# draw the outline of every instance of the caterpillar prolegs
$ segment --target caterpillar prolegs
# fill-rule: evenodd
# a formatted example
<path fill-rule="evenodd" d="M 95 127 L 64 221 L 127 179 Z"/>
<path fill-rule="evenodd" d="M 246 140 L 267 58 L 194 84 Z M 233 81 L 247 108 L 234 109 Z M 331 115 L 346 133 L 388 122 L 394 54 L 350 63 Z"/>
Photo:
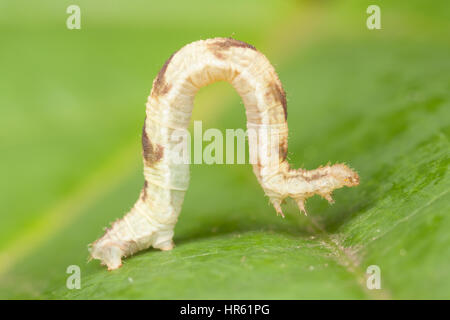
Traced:
<path fill-rule="evenodd" d="M 256 157 L 252 163 L 254 173 L 277 213 L 282 215 L 281 202 L 289 196 L 296 201 L 300 210 L 306 214 L 305 200 L 317 194 L 332 202 L 331 194 L 333 190 L 345 186 L 351 187 L 359 184 L 359 175 L 344 164 L 327 165 L 314 170 L 292 169 L 286 160 L 288 131 L 287 122 L 287 106 L 285 94 L 280 81 L 273 67 L 264 55 L 247 43 L 229 38 L 216 38 L 194 42 L 183 47 L 168 59 L 153 82 L 153 87 L 146 106 L 146 119 L 142 134 L 143 155 L 145 184 L 135 205 L 123 218 L 114 222 L 101 238 L 90 245 L 91 258 L 98 259 L 111 270 L 121 267 L 121 259 L 151 246 L 164 250 L 171 250 L 174 245 L 172 239 L 175 227 L 189 182 L 189 164 L 172 161 L 175 150 L 175 144 L 170 137 L 175 130 L 187 130 L 190 120 L 195 94 L 202 87 L 217 81 L 228 81 L 243 99 L 246 111 L 248 129 L 266 127 L 271 129 L 270 134 L 258 134 L 258 145 L 264 145 L 271 155 L 277 154 L 276 161 L 266 161 L 267 153 L 255 151 Z M 250 153 L 259 147 L 249 140 Z M 274 145 L 269 140 L 278 141 Z"/>

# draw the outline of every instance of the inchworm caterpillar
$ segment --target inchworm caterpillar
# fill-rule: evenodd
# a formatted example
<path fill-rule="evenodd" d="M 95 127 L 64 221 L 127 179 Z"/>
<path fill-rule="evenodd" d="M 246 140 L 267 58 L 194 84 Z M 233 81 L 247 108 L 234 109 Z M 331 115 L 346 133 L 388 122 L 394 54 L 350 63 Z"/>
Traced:
<path fill-rule="evenodd" d="M 228 81 L 242 98 L 246 109 L 247 127 L 266 126 L 277 128 L 276 135 L 278 145 L 274 147 L 279 155 L 275 164 L 267 161 L 258 153 L 257 160 L 253 165 L 253 171 L 277 213 L 282 215 L 281 204 L 285 198 L 290 197 L 296 201 L 300 210 L 307 214 L 304 205 L 306 199 L 316 194 L 332 202 L 331 194 L 333 190 L 345 186 L 351 187 L 359 184 L 359 175 L 344 164 L 327 165 L 314 170 L 292 169 L 286 160 L 288 131 L 286 97 L 280 81 L 273 67 L 264 55 L 247 43 L 229 38 L 216 38 L 194 42 L 183 47 L 168 59 L 153 82 L 153 87 L 146 106 L 146 119 L 142 134 L 143 155 L 145 184 L 135 205 L 123 218 L 114 222 L 101 238 L 90 245 L 91 258 L 98 259 L 111 270 L 121 267 L 121 259 L 151 246 L 164 250 L 171 250 L 174 245 L 172 239 L 175 227 L 189 182 L 189 164 L 171 162 L 174 149 L 173 143 L 169 138 L 173 130 L 187 130 L 190 120 L 195 94 L 202 87 L 217 81 Z M 256 147 L 249 140 L 249 149 Z M 263 142 L 268 137 L 260 137 Z"/>

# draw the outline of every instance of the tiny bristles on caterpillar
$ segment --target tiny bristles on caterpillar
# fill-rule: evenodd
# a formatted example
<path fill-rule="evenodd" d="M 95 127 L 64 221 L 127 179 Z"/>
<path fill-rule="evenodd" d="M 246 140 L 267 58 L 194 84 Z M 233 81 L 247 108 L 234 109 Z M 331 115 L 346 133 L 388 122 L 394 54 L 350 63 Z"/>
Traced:
<path fill-rule="evenodd" d="M 281 204 L 285 198 L 290 197 L 296 201 L 300 210 L 306 214 L 305 200 L 317 194 L 332 202 L 331 194 L 333 190 L 345 186 L 351 187 L 359 184 L 359 175 L 344 164 L 327 165 L 314 170 L 292 169 L 286 160 L 288 132 L 286 96 L 280 81 L 273 67 L 265 56 L 249 44 L 229 38 L 216 38 L 194 42 L 183 47 L 168 59 L 153 82 L 153 87 L 146 106 L 146 119 L 142 134 L 143 155 L 145 184 L 135 205 L 123 218 L 115 221 L 102 237 L 90 245 L 91 258 L 98 259 L 111 270 L 118 268 L 122 265 L 121 259 L 151 246 L 164 250 L 172 250 L 174 230 L 189 182 L 189 163 L 175 163 L 172 159 L 176 144 L 170 138 L 174 130 L 188 130 L 195 95 L 200 88 L 217 81 L 228 81 L 241 97 L 246 108 L 247 128 L 262 127 L 274 128 L 277 145 L 269 147 L 278 154 L 277 161 L 266 161 L 263 153 L 256 152 L 256 161 L 252 162 L 255 175 L 278 214 L 282 215 Z M 261 135 L 258 141 L 263 144 L 269 138 L 265 135 Z M 250 153 L 257 148 L 249 139 Z"/>

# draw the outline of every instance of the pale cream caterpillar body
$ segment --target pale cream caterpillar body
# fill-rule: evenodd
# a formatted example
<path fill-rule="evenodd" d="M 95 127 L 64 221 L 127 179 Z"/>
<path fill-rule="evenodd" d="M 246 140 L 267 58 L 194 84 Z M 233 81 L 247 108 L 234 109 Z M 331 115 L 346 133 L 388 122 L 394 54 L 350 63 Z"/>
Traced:
<path fill-rule="evenodd" d="M 121 259 L 151 246 L 164 250 L 171 250 L 174 245 L 172 240 L 175 227 L 189 182 L 189 164 L 174 162 L 175 144 L 170 138 L 174 130 L 187 130 L 190 121 L 194 98 L 200 88 L 217 81 L 228 81 L 239 94 L 245 105 L 248 128 L 268 126 L 275 129 L 271 134 L 277 144 L 269 147 L 277 157 L 277 161 L 267 161 L 262 153 L 255 152 L 257 160 L 253 162 L 253 170 L 259 182 L 275 208 L 277 213 L 282 215 L 281 204 L 285 198 L 290 197 L 296 201 L 300 210 L 306 213 L 304 205 L 306 199 L 316 194 L 332 202 L 331 194 L 333 190 L 345 186 L 351 187 L 359 184 L 359 175 L 344 164 L 328 165 L 314 170 L 292 169 L 286 160 L 288 134 L 286 97 L 280 81 L 273 67 L 265 56 L 249 44 L 229 38 L 216 38 L 194 42 L 185 46 L 171 56 L 166 62 L 153 83 L 153 87 L 146 106 L 146 119 L 142 134 L 143 155 L 145 184 L 135 205 L 123 218 L 114 222 L 101 238 L 90 245 L 91 258 L 98 259 L 111 270 L 118 268 L 122 265 Z M 262 134 L 259 138 L 259 143 L 264 144 L 272 138 Z M 249 141 L 250 154 L 258 147 Z"/>

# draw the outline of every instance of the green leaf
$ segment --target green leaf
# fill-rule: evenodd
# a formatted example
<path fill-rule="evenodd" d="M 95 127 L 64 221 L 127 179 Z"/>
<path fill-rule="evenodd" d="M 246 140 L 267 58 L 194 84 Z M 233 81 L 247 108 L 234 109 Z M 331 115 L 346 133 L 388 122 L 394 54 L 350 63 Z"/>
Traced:
<path fill-rule="evenodd" d="M 220 14 L 201 16 L 190 6 L 180 8 L 168 22 L 159 16 L 171 13 L 162 3 L 157 9 L 137 1 L 137 7 L 112 8 L 80 1 L 86 17 L 80 31 L 64 30 L 65 3 L 56 8 L 45 3 L 32 18 L 9 4 L 10 15 L 0 33 L 5 50 L 0 51 L 1 86 L 5 93 L 0 95 L 2 151 L 0 192 L 3 196 L 0 229 L 0 298 L 77 299 L 213 299 L 317 299 L 376 299 L 429 298 L 448 299 L 450 295 L 450 267 L 449 126 L 450 118 L 448 41 L 442 35 L 446 21 L 441 11 L 425 10 L 415 2 L 409 7 L 382 5 L 383 30 L 365 30 L 365 4 L 288 4 L 278 7 L 271 1 L 218 7 L 205 2 L 200 5 Z M 307 202 L 309 217 L 304 217 L 289 201 L 285 206 L 286 219 L 278 218 L 258 184 L 249 165 L 191 165 L 191 184 L 176 229 L 174 250 L 166 252 L 150 249 L 125 260 L 122 268 L 108 273 L 97 261 L 87 262 L 87 245 L 102 234 L 102 228 L 128 210 L 137 198 L 142 182 L 139 136 L 144 116 L 144 103 L 154 76 L 169 55 L 185 43 L 213 36 L 230 36 L 256 44 L 276 66 L 288 96 L 289 156 L 291 164 L 311 169 L 327 162 L 347 162 L 361 174 L 361 184 L 357 188 L 337 190 L 333 207 L 318 197 Z M 245 128 L 245 115 L 238 97 L 229 85 L 214 85 L 199 92 L 193 119 L 204 119 L 204 127 Z M 81 290 L 69 290 L 66 286 L 68 265 L 81 267 Z M 369 290 L 366 285 L 368 266 L 377 265 L 381 271 L 381 290 Z M 248 9 L 248 21 L 232 15 Z"/>

